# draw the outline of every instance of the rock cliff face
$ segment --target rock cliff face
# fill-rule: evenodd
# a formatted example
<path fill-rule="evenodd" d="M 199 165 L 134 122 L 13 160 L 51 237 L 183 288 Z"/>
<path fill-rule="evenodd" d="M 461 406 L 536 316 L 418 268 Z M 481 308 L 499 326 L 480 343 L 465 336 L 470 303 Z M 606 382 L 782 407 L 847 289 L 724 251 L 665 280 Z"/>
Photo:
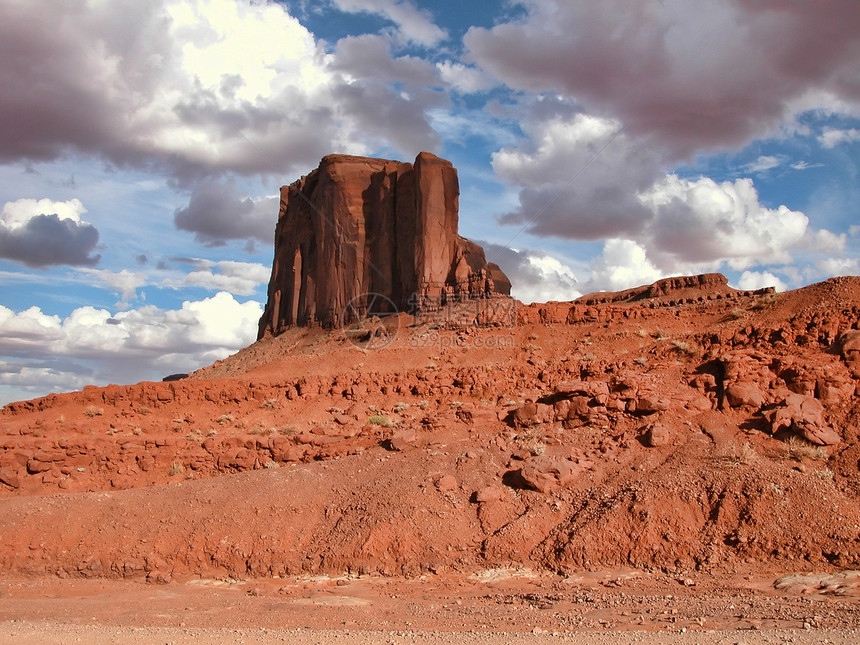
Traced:
<path fill-rule="evenodd" d="M 266 308 L 260 322 L 258 338 L 279 334 L 291 326 L 320 324 L 326 327 L 349 323 L 364 316 L 368 310 L 377 313 L 408 311 L 454 299 L 476 298 L 510 293 L 510 282 L 497 265 L 487 262 L 482 248 L 458 235 L 458 173 L 451 163 L 423 151 L 413 163 L 333 154 L 323 158 L 318 168 L 294 183 L 281 188 L 281 204 L 275 238 L 275 252 Z"/>

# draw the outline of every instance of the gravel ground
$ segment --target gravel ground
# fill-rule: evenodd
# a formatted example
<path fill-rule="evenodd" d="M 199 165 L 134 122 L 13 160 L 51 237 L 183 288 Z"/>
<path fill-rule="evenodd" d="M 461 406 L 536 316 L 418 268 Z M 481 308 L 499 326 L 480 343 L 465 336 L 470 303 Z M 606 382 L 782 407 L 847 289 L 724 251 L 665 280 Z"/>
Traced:
<path fill-rule="evenodd" d="M 420 631 L 332 631 L 324 630 L 206 629 L 145 627 L 122 628 L 93 625 L 73 625 L 33 621 L 11 621 L 0 623 L 0 642 L 21 645 L 66 645 L 70 643 L 148 645 L 159 643 L 167 645 L 219 645 L 225 643 L 239 643 L 250 645 L 277 643 L 355 645 L 374 644 L 409 645 L 430 645 L 456 643 L 483 645 L 561 643 L 600 645 L 613 645 L 629 643 L 653 644 L 704 645 L 727 643 L 741 645 L 813 644 L 854 645 L 860 640 L 860 630 L 775 630 L 764 632 L 742 631 L 650 632 L 586 632 L 562 634 L 532 634 Z"/>

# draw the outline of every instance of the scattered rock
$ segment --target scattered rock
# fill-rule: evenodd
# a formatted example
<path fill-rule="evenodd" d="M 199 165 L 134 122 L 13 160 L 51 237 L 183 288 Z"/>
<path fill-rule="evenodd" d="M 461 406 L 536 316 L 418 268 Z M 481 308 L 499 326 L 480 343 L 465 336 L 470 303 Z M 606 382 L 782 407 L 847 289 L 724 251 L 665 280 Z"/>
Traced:
<path fill-rule="evenodd" d="M 20 480 L 19 476 L 15 472 L 8 468 L 0 468 L 0 482 L 14 489 L 20 488 Z"/>
<path fill-rule="evenodd" d="M 417 441 L 417 434 L 414 430 L 408 429 L 401 430 L 396 430 L 388 441 L 388 447 L 392 450 L 397 451 L 401 451 L 415 445 Z"/>
<path fill-rule="evenodd" d="M 506 490 L 503 486 L 495 485 L 490 485 L 475 492 L 474 496 L 474 500 L 479 503 L 486 503 L 501 500 L 506 494 Z"/>
<path fill-rule="evenodd" d="M 648 446 L 655 447 L 659 447 L 669 445 L 672 443 L 672 433 L 669 427 L 658 422 L 650 427 L 646 434 L 646 441 Z"/>
<path fill-rule="evenodd" d="M 568 485 L 575 479 L 579 469 L 571 462 L 563 458 L 540 455 L 526 460 L 520 472 L 520 476 L 528 486 L 542 493 L 548 493 Z"/>
<path fill-rule="evenodd" d="M 760 408 L 764 403 L 764 397 L 760 389 L 756 385 L 744 383 L 735 383 L 726 388 L 725 394 L 726 400 L 732 408 L 745 407 L 756 409 Z"/>
<path fill-rule="evenodd" d="M 438 490 L 442 492 L 446 492 L 456 490 L 458 486 L 457 479 L 452 475 L 446 474 L 436 480 L 435 485 Z"/>

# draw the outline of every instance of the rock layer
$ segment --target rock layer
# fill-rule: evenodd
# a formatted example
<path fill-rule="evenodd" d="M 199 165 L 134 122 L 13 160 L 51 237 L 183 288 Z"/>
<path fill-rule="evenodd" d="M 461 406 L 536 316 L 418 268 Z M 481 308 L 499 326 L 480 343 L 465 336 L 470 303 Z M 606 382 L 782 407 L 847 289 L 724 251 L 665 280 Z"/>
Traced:
<path fill-rule="evenodd" d="M 259 324 L 259 338 L 276 335 L 293 326 L 320 324 L 327 327 L 350 323 L 371 313 L 392 313 L 440 304 L 450 300 L 510 294 L 510 282 L 497 265 L 487 262 L 482 247 L 457 235 L 459 190 L 457 171 L 451 163 L 423 151 L 413 163 L 342 155 L 325 156 L 317 169 L 281 190 L 281 205 L 275 237 L 275 252 L 266 308 Z"/>

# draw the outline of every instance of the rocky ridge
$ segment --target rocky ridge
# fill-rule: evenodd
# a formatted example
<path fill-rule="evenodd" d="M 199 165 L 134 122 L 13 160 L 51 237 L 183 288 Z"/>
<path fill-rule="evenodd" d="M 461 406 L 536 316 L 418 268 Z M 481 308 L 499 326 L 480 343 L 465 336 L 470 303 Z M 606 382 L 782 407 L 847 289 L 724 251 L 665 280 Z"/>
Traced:
<path fill-rule="evenodd" d="M 297 326 L 180 381 L 96 388 L 7 405 L 0 413 L 0 493 L 2 505 L 0 564 L 8 571 L 86 576 L 163 577 L 185 572 L 242 575 L 350 570 L 402 573 L 516 564 L 554 570 L 600 565 L 716 570 L 752 563 L 768 566 L 856 567 L 860 558 L 858 337 L 860 333 L 860 278 L 840 278 L 785 294 L 692 290 L 687 280 L 651 291 L 654 298 L 520 305 L 508 325 L 445 324 L 420 317 L 387 317 L 393 341 L 377 351 L 337 332 Z M 75 517 L 73 536 L 49 531 Z"/>

